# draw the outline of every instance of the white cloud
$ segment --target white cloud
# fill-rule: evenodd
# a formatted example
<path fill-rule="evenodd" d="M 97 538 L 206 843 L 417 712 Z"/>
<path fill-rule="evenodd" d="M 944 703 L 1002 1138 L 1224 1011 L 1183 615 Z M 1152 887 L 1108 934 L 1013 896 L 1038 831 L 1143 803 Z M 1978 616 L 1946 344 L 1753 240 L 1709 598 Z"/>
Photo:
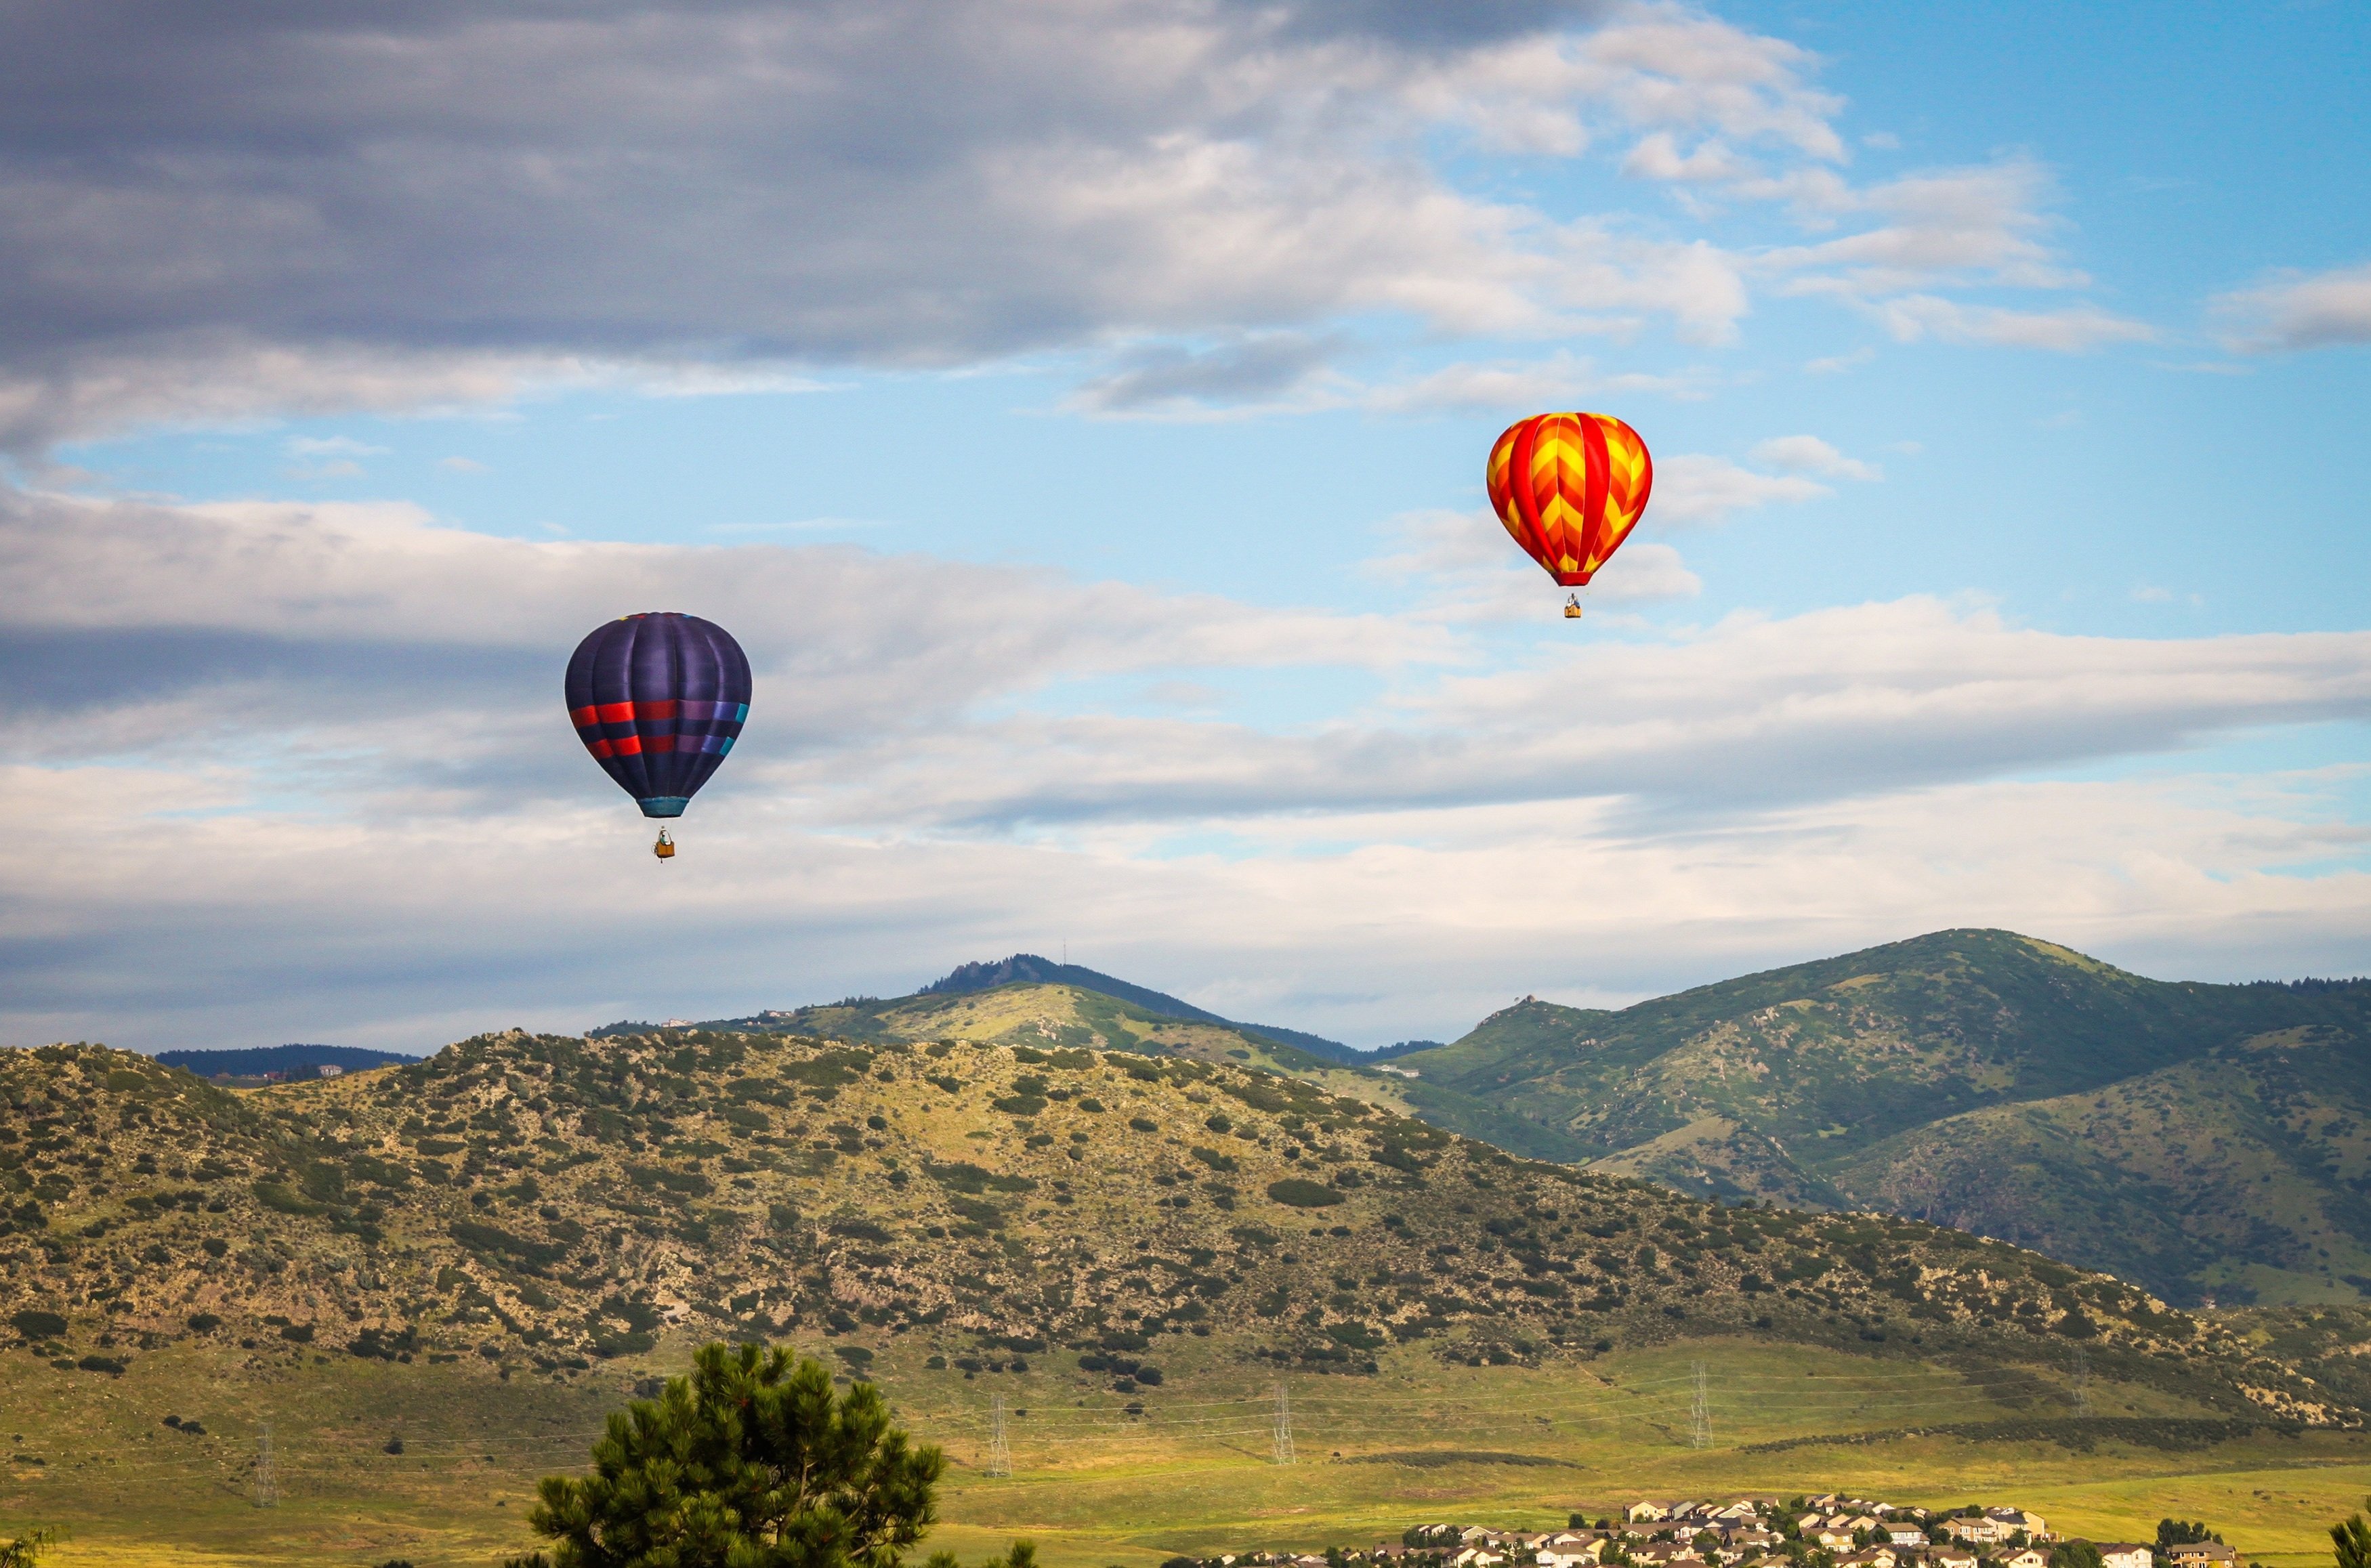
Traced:
<path fill-rule="evenodd" d="M 1421 622 L 1453 626 L 1529 624 L 1545 630 L 1559 623 L 1565 593 L 1515 546 L 1498 519 L 1486 513 L 1440 512 L 1419 513 L 1394 520 L 1387 549 L 1364 564 L 1368 575 L 1417 592 L 1419 603 L 1413 614 Z M 1613 607 L 1691 598 L 1701 593 L 1702 583 L 1671 547 L 1633 536 L 1586 590 L 1589 605 Z"/>
<path fill-rule="evenodd" d="M 1624 158 L 1621 172 L 1633 177 L 1687 182 L 1724 181 L 1743 179 L 1751 168 L 1717 140 L 1707 140 L 1683 156 L 1670 133 L 1659 132 L 1641 139 Z"/>
<path fill-rule="evenodd" d="M 2081 352 L 2108 343 L 2154 341 L 2159 333 L 2147 324 L 2118 317 L 2088 305 L 2040 312 L 1968 306 L 1933 295 L 1918 294 L 1880 302 L 1872 308 L 1878 319 L 1897 341 L 1911 342 L 1931 336 L 1947 342 L 2038 349 L 2064 352 Z"/>
<path fill-rule="evenodd" d="M 1702 375 L 1658 375 L 1602 371 L 1592 360 L 1561 352 L 1544 360 L 1453 363 L 1401 383 L 1374 385 L 1362 389 L 1356 400 L 1360 407 L 1388 413 L 1475 409 L 1497 410 L 1512 415 L 1570 405 L 1593 396 L 1653 394 L 1678 399 L 1697 399 L 1706 395 L 1708 378 Z"/>
<path fill-rule="evenodd" d="M 1816 245 L 1777 249 L 1762 258 L 1772 270 L 1820 272 L 1822 285 L 1864 296 L 1926 285 L 1946 278 L 1972 277 L 2007 286 L 2050 288 L 2078 286 L 2088 280 L 2062 265 L 2041 237 L 2058 225 L 2043 211 L 2053 188 L 2046 172 L 2032 163 L 2016 161 L 1910 175 L 1861 190 L 1833 183 L 1746 192 L 1790 200 L 1835 214 L 1870 212 L 1888 221 L 1880 226 Z"/>
<path fill-rule="evenodd" d="M 1865 347 L 1839 355 L 1820 357 L 1806 363 L 1803 368 L 1807 374 L 1821 375 L 1840 374 L 1872 361 L 1875 357 L 1875 350 Z"/>
<path fill-rule="evenodd" d="M 457 7 L 297 21 L 265 13 L 121 33 L 29 13 L 0 24 L 0 95 L 48 133 L 0 156 L 0 433 L 17 451 L 152 422 L 215 423 L 298 413 L 503 400 L 557 384 L 627 377 L 659 396 L 815 389 L 810 365 L 973 365 L 1027 352 L 1324 330 L 1382 313 L 1435 333 L 1532 331 L 1585 310 L 1622 327 L 1668 320 L 1694 340 L 1725 341 L 1745 308 L 1735 266 L 1706 243 L 1640 240 L 1625 223 L 1553 223 L 1527 205 L 1462 191 L 1440 166 L 1441 134 L 1566 157 L 1586 147 L 1591 124 L 1817 158 L 1838 156 L 1834 100 L 1808 84 L 1818 62 L 1792 46 L 1675 6 L 1405 8 L 1105 0 L 1018 9 L 989 0 L 827 0 L 794 7 L 731 0 L 674 11 L 592 7 L 563 17 Z"/>
<path fill-rule="evenodd" d="M 1762 442 L 1752 449 L 1752 455 L 1759 461 L 1793 474 L 1815 473 L 1825 477 L 1870 481 L 1882 479 L 1882 471 L 1875 466 L 1845 455 L 1827 441 L 1807 434 L 1772 438 Z"/>
<path fill-rule="evenodd" d="M 1831 497 L 1835 493 L 1827 486 L 1796 474 L 1770 475 L 1749 469 L 1717 455 L 1683 454 L 1658 460 L 1648 515 L 1660 525 L 1720 524 L 1738 513 L 1775 503 L 1797 503 Z"/>
<path fill-rule="evenodd" d="M 1755 258 L 1759 270 L 1783 278 L 1787 294 L 1833 296 L 1873 315 L 1899 342 L 1933 338 L 1952 342 L 2077 352 L 2112 342 L 2154 340 L 2156 329 L 2088 303 L 2042 311 L 1969 305 L 1934 291 L 1962 287 L 2065 290 L 2086 286 L 2090 279 L 2063 262 L 2045 237 L 2063 225 L 2046 211 L 2054 185 L 2044 168 L 2029 161 L 2012 160 L 1991 165 L 1926 172 L 1864 188 L 1853 188 L 1827 169 L 1799 169 L 1774 179 L 1740 181 L 1729 188 L 1738 195 L 1787 202 L 1811 226 L 1831 226 L 1850 216 L 1871 213 L 1885 220 L 1879 225 L 1814 244 L 1773 248 Z M 1808 368 L 1838 369 L 1851 360 L 1822 360 Z"/>
<path fill-rule="evenodd" d="M 345 436 L 322 437 L 291 437 L 285 444 L 286 451 L 297 456 L 355 456 L 386 455 L 391 449 Z"/>
<path fill-rule="evenodd" d="M 1668 375 L 1604 372 L 1593 360 L 1564 350 L 1543 359 L 1457 362 L 1398 379 L 1362 380 L 1336 367 L 1331 357 L 1342 344 L 1281 335 L 1195 349 L 1180 344 L 1153 345 L 1120 357 L 1115 370 L 1082 384 L 1063 406 L 1095 418 L 1185 421 L 1214 421 L 1355 409 L 1387 414 L 1487 409 L 1512 415 L 1597 398 L 1648 394 L 1689 401 L 1706 397 L 1714 378 L 1702 370 Z"/>
<path fill-rule="evenodd" d="M 0 868 L 2 1030 L 155 1045 L 262 1035 L 430 1043 L 484 1023 L 582 1024 L 626 1012 L 712 1013 L 913 982 L 960 959 L 1047 943 L 1046 908 L 1093 937 L 1099 967 L 1274 1002 L 1276 1017 L 1378 1040 L 1463 1025 L 1498 991 L 1654 988 L 1947 924 L 2003 923 L 2124 955 L 2229 951 L 2233 920 L 2268 954 L 2364 953 L 2371 919 L 2361 834 L 2325 798 L 2334 783 L 2041 785 L 2014 776 L 2215 743 L 2253 728 L 2371 718 L 2371 637 L 2361 633 L 2122 640 L 2021 630 L 1980 609 L 1914 599 L 1657 635 L 1622 626 L 1623 594 L 1691 591 L 1694 580 L 1659 538 L 1634 539 L 1590 594 L 1596 615 L 1563 621 L 1553 591 L 1478 514 L 1411 519 L 1376 572 L 1424 601 L 1405 616 L 1325 616 L 855 550 L 534 544 L 441 528 L 405 508 L 71 502 L 12 493 L 0 515 L 0 591 L 22 610 L 4 642 L 9 798 L 73 855 L 19 857 Z M 642 822 L 580 755 L 558 710 L 557 663 L 586 625 L 658 601 L 711 613 L 742 633 L 759 672 L 751 731 L 680 832 L 686 857 L 654 882 Z M 1354 678 L 1327 712 L 1265 724 L 1230 689 L 1330 668 Z M 1118 674 L 1166 715 L 1100 713 L 1064 693 Z M 622 961 L 653 921 L 697 960 L 656 974 Z M 1275 976 L 1322 976 L 1328 1002 Z"/>
<path fill-rule="evenodd" d="M 2285 273 L 2256 287 L 2218 296 L 2212 307 L 2226 325 L 2228 345 L 2238 352 L 2297 352 L 2318 348 L 2371 343 L 2371 264 L 2312 273 Z"/>
<path fill-rule="evenodd" d="M 1516 994 L 1611 1003 L 1952 925 L 2033 931 L 2157 974 L 2215 977 L 2360 971 L 2371 948 L 2371 876 L 2329 862 L 2364 855 L 2364 835 L 2331 821 L 2333 779 L 1966 784 L 1864 794 L 1730 820 L 1634 831 L 1590 800 L 1232 818 L 1228 851 L 1180 849 L 1174 836 L 1103 829 L 1050 841 L 971 836 L 815 835 L 754 791 L 701 802 L 678 830 L 685 854 L 660 882 L 630 810 L 587 805 L 382 818 L 366 832 L 316 815 L 253 811 L 236 779 L 155 768 L 6 771 L 9 796 L 76 854 L 14 859 L 0 872 L 16 942 L 39 941 L 39 967 L 11 966 L 0 1039 L 100 1038 L 145 1048 L 299 1037 L 423 1049 L 491 1025 L 580 1029 L 615 1017 L 712 1016 L 865 991 L 894 995 L 964 960 L 1072 940 L 1071 957 L 1199 1000 L 1373 1043 L 1416 1034 L 1449 1039 Z M 662 929 L 681 957 L 665 967 L 631 960 Z"/>

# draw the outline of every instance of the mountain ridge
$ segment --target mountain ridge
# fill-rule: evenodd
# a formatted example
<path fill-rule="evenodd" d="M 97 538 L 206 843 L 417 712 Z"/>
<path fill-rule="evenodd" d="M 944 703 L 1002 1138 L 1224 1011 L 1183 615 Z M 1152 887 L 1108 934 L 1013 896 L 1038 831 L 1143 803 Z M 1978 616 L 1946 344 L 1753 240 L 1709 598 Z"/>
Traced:
<path fill-rule="evenodd" d="M 2001 1365 L 2055 1365 L 2078 1343 L 2101 1375 L 2166 1390 L 2197 1409 L 2317 1424 L 2358 1424 L 2362 1401 L 2121 1281 L 1917 1221 L 1718 1207 L 1644 1183 L 1521 1159 L 1354 1099 L 1227 1059 L 954 1040 L 859 1045 L 803 1036 L 665 1031 L 606 1042 L 515 1032 L 469 1039 L 413 1065 L 238 1094 L 132 1055 L 83 1044 L 0 1054 L 0 1091 L 22 1117 L 22 1137 L 0 1149 L 0 1182 L 11 1191 L 0 1298 L 18 1344 L 69 1370 L 118 1375 L 147 1355 L 237 1341 L 249 1374 L 276 1377 L 322 1355 L 567 1383 L 600 1362 L 647 1355 L 663 1333 L 825 1336 L 856 1367 L 909 1332 L 954 1352 L 1138 1351 L 1161 1332 L 1208 1343 L 1188 1360 L 1359 1376 L 1385 1355 L 1525 1361 L 1710 1333 Z"/>
<path fill-rule="evenodd" d="M 290 1043 L 276 1046 L 220 1049 L 178 1049 L 156 1053 L 154 1059 L 167 1066 L 182 1068 L 203 1078 L 224 1075 L 234 1078 L 260 1078 L 269 1073 L 286 1073 L 332 1066 L 348 1072 L 420 1061 L 420 1055 L 366 1048 L 310 1043 Z"/>
<path fill-rule="evenodd" d="M 1024 951 L 999 961 L 962 963 L 941 979 L 919 987 L 915 995 L 961 995 L 1015 983 L 1066 984 L 1128 1001 L 1157 1013 L 1242 1030 L 1337 1061 L 1356 1065 L 1372 1059 L 1372 1054 L 1307 1032 L 1229 1019 L 1169 995 L 1083 966 L 1054 962 Z"/>
<path fill-rule="evenodd" d="M 1961 1225 L 2133 1278 L 2173 1301 L 2371 1299 L 2371 1102 L 2353 1086 L 2371 1078 L 2371 981 L 2331 979 L 2226 986 L 2149 980 L 2041 940 L 1999 930 L 1951 930 L 1701 986 L 1617 1010 L 1572 1009 L 1531 998 L 1494 1013 L 1456 1043 L 1399 1058 L 1426 1083 L 1531 1119 L 1604 1169 L 1688 1189 L 1833 1208 L 1874 1207 Z M 2319 1070 L 2293 1069 L 2292 1052 L 2309 1051 Z"/>

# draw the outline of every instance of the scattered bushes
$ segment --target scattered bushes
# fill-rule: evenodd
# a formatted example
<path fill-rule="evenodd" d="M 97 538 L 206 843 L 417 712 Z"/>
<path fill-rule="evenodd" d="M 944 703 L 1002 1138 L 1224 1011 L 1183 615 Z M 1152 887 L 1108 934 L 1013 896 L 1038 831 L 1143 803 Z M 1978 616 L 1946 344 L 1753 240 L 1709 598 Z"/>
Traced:
<path fill-rule="evenodd" d="M 1300 1178 L 1288 1178 L 1269 1184 L 1266 1191 L 1272 1201 L 1290 1206 L 1303 1208 L 1319 1208 L 1339 1205 L 1345 1201 L 1341 1193 L 1316 1182 Z"/>

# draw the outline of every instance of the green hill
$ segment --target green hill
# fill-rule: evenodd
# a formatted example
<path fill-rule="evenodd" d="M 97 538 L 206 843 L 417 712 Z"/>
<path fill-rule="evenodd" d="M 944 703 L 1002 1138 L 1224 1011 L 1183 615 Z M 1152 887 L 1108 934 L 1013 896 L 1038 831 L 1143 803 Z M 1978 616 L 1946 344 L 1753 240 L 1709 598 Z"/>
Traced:
<path fill-rule="evenodd" d="M 1357 1053 L 1320 1054 L 1291 1043 L 1287 1031 L 1269 1031 L 1199 1014 L 1191 1017 L 1133 997 L 1141 994 L 1169 1004 L 1175 999 L 1096 976 L 1097 984 L 1012 980 L 977 989 L 931 990 L 896 998 L 860 998 L 697 1023 L 695 1028 L 715 1032 L 801 1034 L 862 1042 L 926 1042 L 947 1036 L 1037 1047 L 1053 1045 L 1178 1055 L 1279 1073 L 1394 1111 L 1417 1116 L 1516 1153 L 1566 1161 L 1586 1158 L 1586 1148 L 1568 1135 L 1494 1102 L 1355 1059 Z M 593 1038 L 613 1038 L 649 1029 L 647 1025 L 614 1024 L 590 1032 Z"/>
<path fill-rule="evenodd" d="M 1428 1089 L 1521 1115 L 1598 1167 L 1700 1193 L 1749 1193 L 1796 1205 L 1882 1209 L 1993 1234 L 2132 1279 L 2174 1301 L 2350 1301 L 2371 1297 L 2371 983 L 2222 986 L 2150 981 L 2034 939 L 1998 931 L 1951 931 L 1700 988 L 1613 1012 L 1528 1000 L 1494 1015 L 1453 1044 L 1401 1057 Z M 1444 1101 L 1424 1113 L 1453 1128 L 1459 1117 Z"/>
<path fill-rule="evenodd" d="M 672 1032 L 603 1042 L 511 1034 L 464 1042 L 422 1065 L 239 1096 L 103 1047 L 55 1046 L 0 1058 L 0 1090 L 26 1119 L 0 1170 L 15 1201 L 4 1303 L 23 1344 L 61 1363 L 235 1339 L 262 1366 L 330 1353 L 565 1378 L 600 1360 L 647 1351 L 669 1324 L 722 1333 L 948 1333 L 1026 1354 L 1223 1326 L 1232 1354 L 1318 1371 L 1359 1371 L 1382 1347 L 1418 1343 L 1451 1359 L 1519 1359 L 1710 1330 L 1827 1344 L 1905 1343 L 1999 1359 L 2087 1346 L 2094 1360 L 2215 1408 L 2317 1414 L 2328 1397 L 2207 1322 L 2163 1308 L 2126 1284 L 1909 1220 L 1716 1208 L 1643 1183 L 1527 1160 L 1278 1074 L 1187 1056 L 959 1043 L 861 1046 L 782 1036 Z"/>
<path fill-rule="evenodd" d="M 2269 1332 L 2173 1310 L 2123 1282 L 1914 1220 L 1716 1206 L 1636 1181 L 1528 1159 L 1240 1058 L 1240 1035 L 1172 1036 L 1125 1050 L 1058 1043 L 1081 998 L 1016 986 L 950 1001 L 1040 1044 L 673 1031 L 598 1041 L 514 1033 L 467 1040 L 418 1065 L 238 1093 L 98 1045 L 1 1053 L 1 1405 L 16 1433 L 0 1511 L 73 1523 L 110 1562 L 166 1562 L 199 1548 L 250 1561 L 484 1561 L 519 1546 L 514 1505 L 536 1473 L 579 1465 L 602 1412 L 707 1337 L 788 1338 L 887 1387 L 924 1434 L 958 1452 L 951 1539 L 971 1556 L 1024 1525 L 1076 1531 L 1064 1563 L 1151 1562 L 1215 1531 L 1209 1490 L 1289 1514 L 1317 1490 L 1339 1520 L 1395 1516 L 1405 1455 L 1452 1467 L 1511 1453 L 1653 1471 L 1686 1455 L 1690 1366 L 1720 1368 L 1723 1443 L 1845 1443 L 1856 1429 L 1933 1428 L 1915 1443 L 2040 1445 L 2156 1473 L 2170 1452 L 2354 1454 L 2360 1432 L 2296 1435 L 2362 1419 L 2349 1325 L 2296 1319 Z M 1272 1380 L 1290 1375 L 1309 1438 L 1365 1463 L 1287 1484 L 1266 1469 Z M 976 1492 L 990 1394 L 1010 1401 L 1016 1452 L 1070 1491 Z M 286 1509 L 254 1509 L 268 1424 Z M 1487 1469 L 1425 1496 L 1483 1495 L 1518 1471 Z M 1123 1551 L 1108 1520 L 1165 1498 Z"/>

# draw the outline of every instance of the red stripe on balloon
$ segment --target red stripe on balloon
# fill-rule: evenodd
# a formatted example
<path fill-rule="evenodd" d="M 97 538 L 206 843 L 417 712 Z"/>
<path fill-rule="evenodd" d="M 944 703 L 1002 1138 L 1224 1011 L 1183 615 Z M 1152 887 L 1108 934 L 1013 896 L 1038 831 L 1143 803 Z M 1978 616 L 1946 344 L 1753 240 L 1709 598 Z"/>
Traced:
<path fill-rule="evenodd" d="M 1602 556 L 1605 536 L 1610 463 L 1604 426 L 1599 418 L 1585 416 L 1577 421 L 1586 454 L 1583 505 L 1583 535 L 1578 552 L 1580 569 L 1586 572 Z"/>
<path fill-rule="evenodd" d="M 1538 505 L 1532 479 L 1532 463 L 1541 420 L 1536 418 L 1520 422 L 1509 467 L 1509 490 L 1521 532 L 1519 541 L 1534 560 L 1546 565 L 1544 540 L 1541 531 Z"/>

